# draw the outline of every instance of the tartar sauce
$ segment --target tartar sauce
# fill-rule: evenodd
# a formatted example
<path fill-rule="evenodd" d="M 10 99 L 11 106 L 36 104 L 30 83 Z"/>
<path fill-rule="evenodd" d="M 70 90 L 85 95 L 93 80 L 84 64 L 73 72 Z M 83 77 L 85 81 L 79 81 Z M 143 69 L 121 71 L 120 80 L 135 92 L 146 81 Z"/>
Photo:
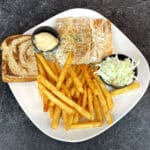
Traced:
<path fill-rule="evenodd" d="M 58 43 L 58 39 L 51 34 L 47 32 L 40 32 L 42 33 L 35 34 L 34 38 L 34 42 L 37 48 L 40 50 L 44 51 L 51 50 L 56 47 Z"/>

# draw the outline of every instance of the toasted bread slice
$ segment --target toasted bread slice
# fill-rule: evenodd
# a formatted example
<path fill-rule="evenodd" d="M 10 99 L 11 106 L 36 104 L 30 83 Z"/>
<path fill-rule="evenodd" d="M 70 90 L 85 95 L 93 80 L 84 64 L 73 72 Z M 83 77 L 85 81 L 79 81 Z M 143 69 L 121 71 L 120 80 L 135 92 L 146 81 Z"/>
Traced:
<path fill-rule="evenodd" d="M 2 53 L 2 80 L 5 82 L 23 82 L 32 81 L 36 80 L 36 77 L 38 73 L 37 65 L 36 64 L 36 60 L 34 54 L 34 49 L 31 42 L 31 35 L 14 35 L 7 38 L 3 41 L 1 45 Z"/>

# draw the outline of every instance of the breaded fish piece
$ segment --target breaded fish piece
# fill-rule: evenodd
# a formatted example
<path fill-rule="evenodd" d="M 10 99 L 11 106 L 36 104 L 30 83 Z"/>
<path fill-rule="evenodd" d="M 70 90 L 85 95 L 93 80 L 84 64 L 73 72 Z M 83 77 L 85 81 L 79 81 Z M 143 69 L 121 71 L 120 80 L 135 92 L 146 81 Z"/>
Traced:
<path fill-rule="evenodd" d="M 62 64 L 64 64 L 65 60 L 69 51 L 73 51 L 74 53 L 74 57 L 73 64 L 86 64 L 100 61 L 102 58 L 112 53 L 112 40 L 111 25 L 110 21 L 98 18 L 99 19 L 91 19 L 87 17 L 79 17 L 75 18 L 69 17 L 67 18 L 59 18 L 57 21 L 57 29 L 60 35 L 60 45 L 57 50 L 56 53 L 56 57 L 58 61 Z"/>

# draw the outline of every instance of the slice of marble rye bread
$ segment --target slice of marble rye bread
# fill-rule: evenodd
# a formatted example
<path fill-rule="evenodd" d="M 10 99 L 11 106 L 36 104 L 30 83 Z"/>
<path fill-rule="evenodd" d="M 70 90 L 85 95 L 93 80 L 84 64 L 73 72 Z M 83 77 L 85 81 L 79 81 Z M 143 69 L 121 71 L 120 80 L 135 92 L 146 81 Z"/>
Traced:
<path fill-rule="evenodd" d="M 38 73 L 37 65 L 36 60 L 34 53 L 34 49 L 32 45 L 31 39 L 31 35 L 23 35 L 19 34 L 21 35 L 13 35 L 8 37 L 3 41 L 1 45 L 2 55 L 2 80 L 5 82 L 25 82 L 32 81 L 36 80 L 36 77 Z"/>

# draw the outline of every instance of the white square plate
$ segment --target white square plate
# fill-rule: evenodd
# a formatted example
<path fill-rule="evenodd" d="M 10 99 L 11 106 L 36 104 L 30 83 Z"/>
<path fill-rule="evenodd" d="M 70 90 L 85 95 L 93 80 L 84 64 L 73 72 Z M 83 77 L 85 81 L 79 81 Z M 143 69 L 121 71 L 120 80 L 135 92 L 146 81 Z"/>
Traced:
<path fill-rule="evenodd" d="M 41 99 L 38 91 L 37 84 L 36 82 L 20 83 L 9 83 L 9 85 L 17 101 L 26 114 L 30 119 L 36 127 L 37 127 L 44 133 L 50 137 L 61 141 L 72 142 L 79 142 L 87 140 L 96 136 L 102 133 L 108 129 L 112 126 L 122 118 L 134 107 L 144 94 L 148 86 L 150 79 L 150 75 L 148 63 L 138 48 L 120 31 L 117 27 L 112 24 L 113 45 L 116 53 L 120 53 L 125 54 L 136 60 L 140 61 L 140 64 L 138 68 L 138 81 L 141 85 L 139 89 L 127 93 L 118 97 L 114 98 L 115 105 L 113 111 L 112 109 L 112 114 L 114 122 L 110 127 L 106 124 L 105 124 L 100 128 L 87 129 L 77 130 L 66 131 L 61 124 L 57 130 L 54 130 L 50 128 L 50 120 L 48 114 L 48 113 L 43 112 L 42 100 Z M 71 9 L 63 12 L 51 18 L 25 32 L 25 34 L 32 34 L 32 33 L 37 27 L 42 26 L 50 26 L 55 27 L 55 20 L 58 18 L 71 16 L 73 17 L 86 16 L 92 18 L 104 18 L 102 15 L 95 11 L 87 9 L 83 9 L 77 8 L 75 9 Z"/>

